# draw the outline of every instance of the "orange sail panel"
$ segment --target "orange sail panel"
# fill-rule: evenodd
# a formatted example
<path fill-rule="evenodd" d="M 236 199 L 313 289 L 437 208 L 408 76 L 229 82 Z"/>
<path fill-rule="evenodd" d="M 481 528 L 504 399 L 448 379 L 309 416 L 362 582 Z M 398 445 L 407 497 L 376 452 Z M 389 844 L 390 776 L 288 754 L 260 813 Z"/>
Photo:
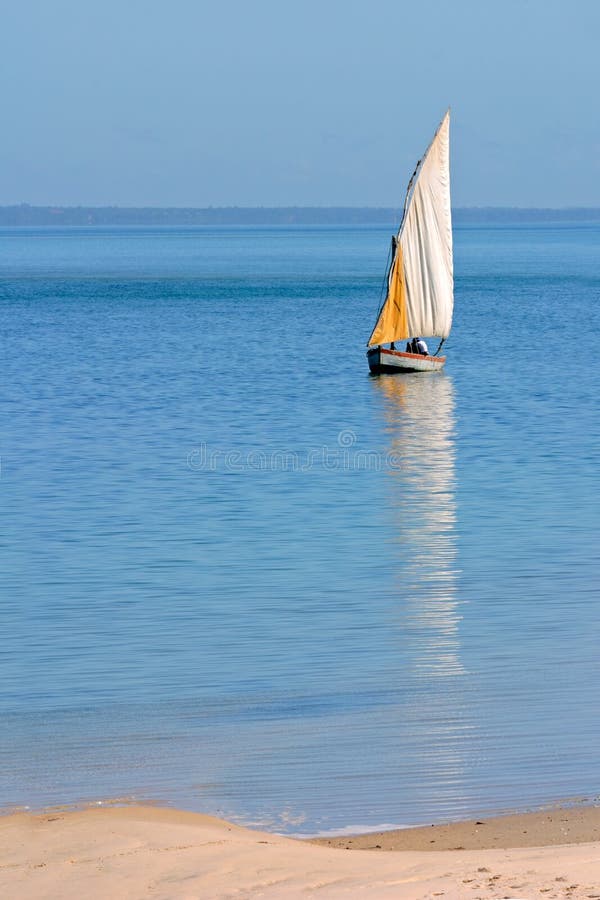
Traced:
<path fill-rule="evenodd" d="M 397 250 L 389 280 L 388 294 L 375 327 L 368 342 L 369 346 L 378 345 L 398 340 L 409 338 L 407 314 L 406 289 L 402 248 L 398 243 Z"/>

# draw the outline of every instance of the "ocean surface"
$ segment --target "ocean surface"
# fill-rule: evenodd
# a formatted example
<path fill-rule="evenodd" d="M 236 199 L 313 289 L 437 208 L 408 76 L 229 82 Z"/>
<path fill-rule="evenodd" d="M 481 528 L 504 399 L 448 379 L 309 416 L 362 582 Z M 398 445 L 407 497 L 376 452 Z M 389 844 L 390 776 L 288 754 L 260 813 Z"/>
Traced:
<path fill-rule="evenodd" d="M 594 797 L 600 788 L 600 664 L 599 541 L 600 375 L 595 338 L 600 330 L 600 225 L 508 225 L 455 229 L 455 321 L 443 374 L 370 377 L 364 351 L 378 306 L 390 234 L 378 227 L 0 229 L 1 383 L 0 400 L 0 676 L 0 805 L 4 808 L 115 800 L 156 800 L 281 832 L 303 834 L 430 822 Z"/>

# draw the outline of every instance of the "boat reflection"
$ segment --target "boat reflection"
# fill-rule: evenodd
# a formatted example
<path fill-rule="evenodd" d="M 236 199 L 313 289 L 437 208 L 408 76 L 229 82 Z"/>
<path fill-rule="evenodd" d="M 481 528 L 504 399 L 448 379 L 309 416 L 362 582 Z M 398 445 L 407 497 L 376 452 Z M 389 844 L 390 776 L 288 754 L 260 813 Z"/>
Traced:
<path fill-rule="evenodd" d="M 403 600 L 396 610 L 405 660 L 412 676 L 418 678 L 448 677 L 466 674 L 460 655 L 460 605 L 457 594 L 456 484 L 455 471 L 455 422 L 452 380 L 442 373 L 434 376 L 412 375 L 379 377 L 372 383 L 383 396 L 388 442 L 390 489 L 390 539 L 397 547 L 397 595 Z"/>

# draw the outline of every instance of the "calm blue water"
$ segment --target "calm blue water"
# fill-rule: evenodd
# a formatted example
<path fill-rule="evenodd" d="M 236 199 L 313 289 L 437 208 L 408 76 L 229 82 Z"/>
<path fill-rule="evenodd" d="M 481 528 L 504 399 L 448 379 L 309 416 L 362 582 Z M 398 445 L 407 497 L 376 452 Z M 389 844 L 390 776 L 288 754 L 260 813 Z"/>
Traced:
<path fill-rule="evenodd" d="M 600 226 L 465 228 L 456 230 L 456 311 L 445 374 L 369 378 L 363 349 L 376 311 L 389 240 L 387 229 L 368 228 L 0 230 L 0 292 L 3 359 L 0 404 L 1 600 L 0 805 L 38 805 L 122 797 L 156 800 L 293 833 L 417 823 L 596 795 L 600 778 L 599 530 L 600 374 L 594 338 L 600 328 Z"/>

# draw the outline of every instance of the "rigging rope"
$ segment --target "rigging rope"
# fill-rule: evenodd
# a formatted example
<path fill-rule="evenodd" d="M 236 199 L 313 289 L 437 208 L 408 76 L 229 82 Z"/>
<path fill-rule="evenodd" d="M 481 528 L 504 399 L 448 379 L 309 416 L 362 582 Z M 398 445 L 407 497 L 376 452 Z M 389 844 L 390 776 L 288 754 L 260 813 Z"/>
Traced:
<path fill-rule="evenodd" d="M 392 250 L 394 243 L 392 239 L 386 262 L 386 270 L 382 282 L 377 308 L 375 322 L 378 320 L 386 298 L 389 275 L 392 259 Z"/>

